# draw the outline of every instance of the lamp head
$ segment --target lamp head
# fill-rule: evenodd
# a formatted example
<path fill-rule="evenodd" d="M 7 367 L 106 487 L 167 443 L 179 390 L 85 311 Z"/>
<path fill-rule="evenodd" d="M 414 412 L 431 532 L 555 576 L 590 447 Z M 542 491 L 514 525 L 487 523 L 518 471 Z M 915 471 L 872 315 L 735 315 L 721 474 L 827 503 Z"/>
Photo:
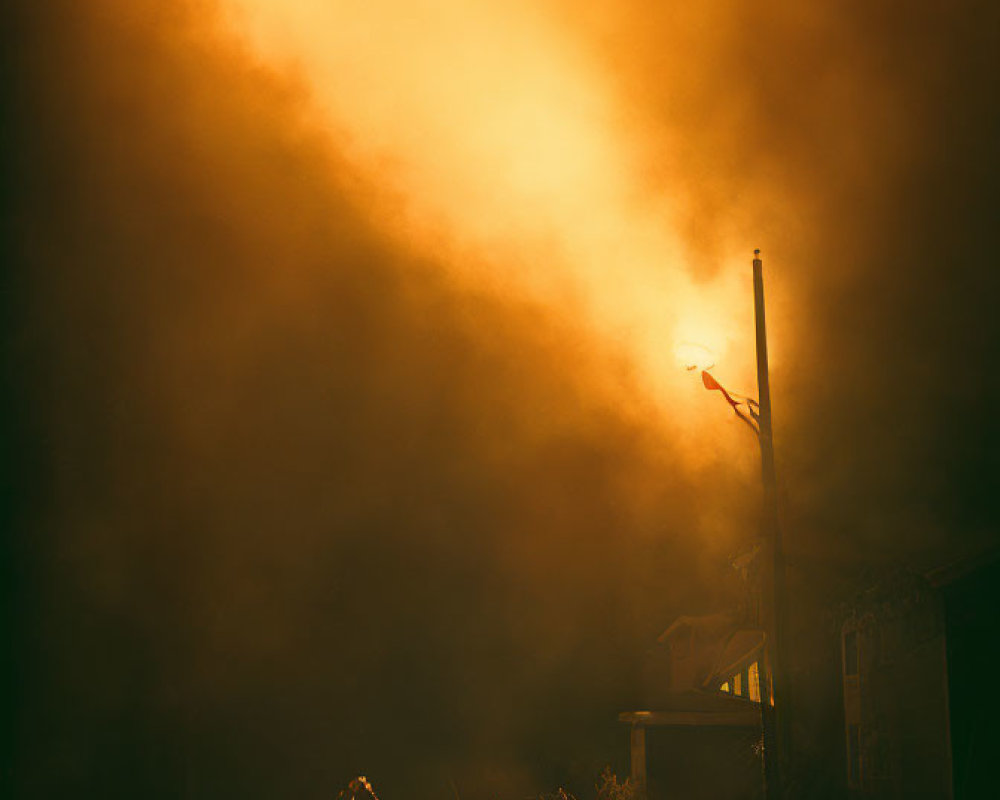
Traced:
<path fill-rule="evenodd" d="M 715 364 L 715 355 L 708 347 L 692 342 L 680 342 L 675 347 L 675 355 L 679 364 L 687 371 L 701 370 L 703 371 L 711 369 Z"/>

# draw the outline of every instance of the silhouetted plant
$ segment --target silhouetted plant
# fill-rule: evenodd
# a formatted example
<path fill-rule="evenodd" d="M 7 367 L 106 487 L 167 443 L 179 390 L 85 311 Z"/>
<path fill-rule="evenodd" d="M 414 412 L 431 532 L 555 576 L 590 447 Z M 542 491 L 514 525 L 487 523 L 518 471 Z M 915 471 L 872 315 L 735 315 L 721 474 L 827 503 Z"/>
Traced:
<path fill-rule="evenodd" d="M 608 765 L 601 773 L 597 789 L 595 800 L 635 800 L 637 794 L 634 787 L 628 777 L 620 785 L 615 774 Z"/>

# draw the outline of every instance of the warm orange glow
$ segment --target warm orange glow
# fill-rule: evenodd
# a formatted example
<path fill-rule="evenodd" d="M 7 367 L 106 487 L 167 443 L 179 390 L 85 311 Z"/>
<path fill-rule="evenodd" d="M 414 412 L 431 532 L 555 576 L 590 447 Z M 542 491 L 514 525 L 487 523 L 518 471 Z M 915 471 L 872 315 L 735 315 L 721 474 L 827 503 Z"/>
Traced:
<path fill-rule="evenodd" d="M 710 370 L 715 364 L 715 357 L 711 350 L 702 345 L 689 342 L 680 342 L 675 347 L 675 354 L 680 365 L 687 371 L 704 370 Z"/>
<path fill-rule="evenodd" d="M 754 661 L 748 668 L 748 679 L 749 699 L 759 703 L 761 698 L 760 689 L 760 679 L 758 662 Z"/>
<path fill-rule="evenodd" d="M 625 350 L 659 402 L 686 403 L 684 414 L 700 413 L 699 403 L 678 396 L 684 377 L 669 358 L 672 342 L 697 338 L 719 353 L 739 344 L 739 361 L 750 359 L 746 271 L 738 261 L 712 281 L 699 283 L 675 217 L 680 197 L 667 185 L 651 196 L 639 157 L 650 133 L 629 120 L 629 108 L 580 34 L 527 3 L 468 4 L 457 0 L 346 2 L 333 4 L 319 0 L 228 0 L 229 19 L 268 64 L 297 73 L 311 93 L 317 120 L 370 189 L 373 217 L 398 241 L 446 265 L 454 278 L 491 291 L 529 297 L 588 326 L 612 347 Z"/>

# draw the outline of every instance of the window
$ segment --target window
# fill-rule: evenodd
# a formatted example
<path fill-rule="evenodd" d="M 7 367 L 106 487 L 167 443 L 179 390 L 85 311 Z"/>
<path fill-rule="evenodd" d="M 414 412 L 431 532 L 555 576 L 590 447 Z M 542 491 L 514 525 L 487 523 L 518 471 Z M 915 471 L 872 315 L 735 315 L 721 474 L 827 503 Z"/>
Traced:
<path fill-rule="evenodd" d="M 735 695 L 742 696 L 743 692 L 742 683 L 742 673 L 737 673 L 733 678 L 733 691 Z"/>
<path fill-rule="evenodd" d="M 856 630 L 849 630 L 844 633 L 843 641 L 844 661 L 844 670 L 845 676 L 854 676 L 858 675 L 859 660 L 858 645 L 858 638 Z"/>
<path fill-rule="evenodd" d="M 720 691 L 728 693 L 729 691 L 730 693 L 730 685 L 728 681 L 723 683 L 722 683 L 720 687 Z"/>
<path fill-rule="evenodd" d="M 748 669 L 748 695 L 750 700 L 759 703 L 761 699 L 760 690 L 760 678 L 758 662 L 753 662 Z"/>

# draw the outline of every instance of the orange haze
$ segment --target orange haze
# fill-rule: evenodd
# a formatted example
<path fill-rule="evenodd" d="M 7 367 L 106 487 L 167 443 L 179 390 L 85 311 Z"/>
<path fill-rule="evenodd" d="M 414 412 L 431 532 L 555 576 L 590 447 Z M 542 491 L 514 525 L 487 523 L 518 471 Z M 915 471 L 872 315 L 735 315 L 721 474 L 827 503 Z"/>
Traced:
<path fill-rule="evenodd" d="M 230 19 L 268 66 L 295 73 L 311 93 L 316 120 L 355 168 L 373 199 L 371 212 L 386 232 L 448 267 L 458 279 L 504 294 L 527 295 L 575 318 L 581 315 L 600 338 L 634 358 L 653 395 L 688 416 L 704 409 L 707 398 L 690 394 L 691 376 L 678 369 L 673 353 L 677 341 L 701 342 L 716 354 L 721 370 L 749 389 L 752 343 L 748 271 L 753 240 L 718 243 L 724 268 L 699 264 L 678 231 L 677 205 L 684 200 L 666 181 L 651 193 L 644 159 L 649 130 L 630 108 L 582 35 L 528 3 L 474 4 L 451 0 L 328 3 L 317 0 L 227 0 Z"/>

